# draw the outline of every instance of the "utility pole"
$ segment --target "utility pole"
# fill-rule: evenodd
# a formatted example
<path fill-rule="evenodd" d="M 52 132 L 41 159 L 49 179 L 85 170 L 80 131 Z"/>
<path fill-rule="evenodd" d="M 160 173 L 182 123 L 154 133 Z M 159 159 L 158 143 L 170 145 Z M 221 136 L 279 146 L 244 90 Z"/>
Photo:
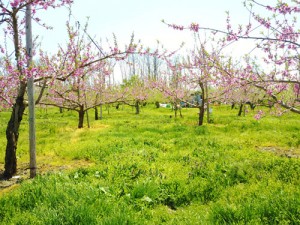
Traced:
<path fill-rule="evenodd" d="M 30 162 L 30 166 L 29 164 L 30 172 L 30 178 L 34 178 L 36 175 L 36 147 L 35 126 L 35 111 L 34 90 L 34 82 L 33 73 L 30 78 L 28 80 L 27 87 L 28 97 L 29 119 L 29 140 Z M 27 66 L 29 69 L 32 65 L 32 36 L 31 15 L 31 4 L 26 5 L 26 42 L 27 62 Z"/>

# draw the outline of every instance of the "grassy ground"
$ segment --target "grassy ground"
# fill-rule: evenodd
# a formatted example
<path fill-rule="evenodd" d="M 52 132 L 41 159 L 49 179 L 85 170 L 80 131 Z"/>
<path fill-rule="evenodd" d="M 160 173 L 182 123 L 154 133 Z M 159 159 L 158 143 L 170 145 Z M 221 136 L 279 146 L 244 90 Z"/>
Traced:
<path fill-rule="evenodd" d="M 197 127 L 197 109 L 183 109 L 184 118 L 175 119 L 170 109 L 157 109 L 149 105 L 137 116 L 131 108 L 117 110 L 111 108 L 109 115 L 104 111 L 104 119 L 100 121 L 91 120 L 91 128 L 76 129 L 77 115 L 71 112 L 59 113 L 57 109 L 37 109 L 37 158 L 40 171 L 43 175 L 31 180 L 27 179 L 28 154 L 27 121 L 25 117 L 21 128 L 20 139 L 18 148 L 19 172 L 22 178 L 17 185 L 2 189 L 0 193 L 0 224 L 300 224 L 300 124 L 299 115 L 289 114 L 279 117 L 266 116 L 260 121 L 254 120 L 252 111 L 245 117 L 236 117 L 237 111 L 232 111 L 228 106 L 216 106 L 213 110 L 214 123 Z M 2 112 L 0 116 L 0 164 L 3 163 L 5 147 L 5 129 L 9 114 Z"/>

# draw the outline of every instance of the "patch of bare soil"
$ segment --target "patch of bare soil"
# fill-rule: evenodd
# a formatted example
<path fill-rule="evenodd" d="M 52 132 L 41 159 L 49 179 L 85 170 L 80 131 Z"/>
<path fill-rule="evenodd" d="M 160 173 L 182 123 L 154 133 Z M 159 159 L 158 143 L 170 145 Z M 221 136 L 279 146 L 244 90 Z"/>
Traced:
<path fill-rule="evenodd" d="M 7 180 L 3 179 L 3 174 L 4 170 L 0 169 L 0 196 L 5 193 L 6 193 L 15 188 L 18 187 L 19 183 L 24 180 L 29 179 L 30 179 L 29 174 L 30 170 L 29 169 L 29 164 L 27 163 L 20 163 L 18 166 L 18 170 L 16 174 L 11 179 Z M 62 165 L 40 164 L 37 171 L 38 175 L 44 175 L 42 174 L 57 172 L 80 168 L 85 168 L 90 166 L 94 164 L 90 161 L 84 160 L 73 160 L 67 162 L 63 165 Z M 4 164 L 0 162 L 0 168 L 4 168 Z"/>
<path fill-rule="evenodd" d="M 259 151 L 266 152 L 270 152 L 275 154 L 276 155 L 289 158 L 300 158 L 300 149 L 292 148 L 288 149 L 272 146 L 257 146 L 257 148 Z"/>

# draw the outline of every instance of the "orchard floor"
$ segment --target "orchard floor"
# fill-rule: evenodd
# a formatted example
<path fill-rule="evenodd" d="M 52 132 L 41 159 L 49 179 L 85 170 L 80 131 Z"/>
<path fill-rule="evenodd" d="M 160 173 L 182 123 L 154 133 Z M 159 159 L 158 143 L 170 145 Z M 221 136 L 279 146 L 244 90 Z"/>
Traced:
<path fill-rule="evenodd" d="M 17 155 L 18 159 L 18 172 L 15 179 L 0 182 L 0 224 L 300 224 L 300 117 L 296 114 L 288 113 L 280 117 L 274 116 L 268 109 L 260 108 L 241 117 L 236 116 L 238 110 L 231 110 L 229 106 L 213 106 L 212 123 L 197 127 L 197 109 L 182 109 L 183 118 L 174 118 L 174 113 L 169 109 L 161 108 L 157 109 L 151 104 L 141 109 L 141 115 L 136 115 L 131 107 L 122 107 L 118 110 L 112 107 L 104 109 L 102 120 L 95 121 L 92 117 L 93 111 L 89 112 L 90 128 L 77 129 L 77 114 L 69 111 L 61 113 L 55 108 L 37 108 L 37 150 L 38 176 L 34 179 L 29 179 L 27 121 L 26 114 L 21 126 Z M 5 136 L 5 126 L 9 117 L 9 112 L 0 112 L 0 170 L 4 168 Z M 254 119 L 255 112 L 261 109 L 266 112 L 260 121 Z"/>
<path fill-rule="evenodd" d="M 19 185 L 17 184 L 19 184 L 25 180 L 30 179 L 29 163 L 21 163 L 18 167 L 17 173 L 13 176 L 13 178 L 8 180 L 3 178 L 3 174 L 4 170 L 1 169 L 4 168 L 4 164 L 0 162 L 0 196 L 4 193 L 6 193 Z M 42 175 L 46 174 L 50 172 L 62 172 L 80 168 L 85 168 L 93 165 L 93 163 L 85 160 L 73 160 L 71 161 L 65 161 L 63 165 L 47 164 L 43 164 L 39 163 L 38 170 L 38 175 Z M 39 157 L 38 160 L 43 161 L 44 161 L 42 157 Z"/>

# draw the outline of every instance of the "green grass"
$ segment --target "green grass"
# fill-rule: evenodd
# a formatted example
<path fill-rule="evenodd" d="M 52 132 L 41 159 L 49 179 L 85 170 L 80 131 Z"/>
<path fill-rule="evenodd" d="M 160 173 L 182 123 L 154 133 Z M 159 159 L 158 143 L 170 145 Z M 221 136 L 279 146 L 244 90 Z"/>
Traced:
<path fill-rule="evenodd" d="M 151 105 L 142 109 L 141 115 L 135 115 L 133 110 L 127 107 L 123 110 L 110 109 L 110 114 L 104 113 L 104 120 L 94 121 L 91 117 L 91 128 L 76 129 L 77 115 L 71 112 L 59 113 L 57 109 L 37 109 L 37 155 L 38 165 L 43 175 L 32 180 L 24 179 L 19 186 L 0 195 L 0 224 L 300 224 L 300 163 L 299 159 L 300 141 L 300 124 L 299 115 L 287 114 L 281 117 L 267 116 L 257 122 L 253 117 L 255 112 L 251 112 L 245 117 L 236 117 L 237 112 L 230 110 L 230 106 L 215 106 L 213 112 L 214 123 L 197 127 L 197 109 L 183 109 L 184 118 L 175 118 L 169 109 L 157 109 Z M 23 118 L 18 149 L 18 158 L 20 167 L 28 163 L 27 118 Z M 5 147 L 5 127 L 10 113 L 1 112 L 0 117 L 0 147 L 0 163 L 3 163 Z"/>

